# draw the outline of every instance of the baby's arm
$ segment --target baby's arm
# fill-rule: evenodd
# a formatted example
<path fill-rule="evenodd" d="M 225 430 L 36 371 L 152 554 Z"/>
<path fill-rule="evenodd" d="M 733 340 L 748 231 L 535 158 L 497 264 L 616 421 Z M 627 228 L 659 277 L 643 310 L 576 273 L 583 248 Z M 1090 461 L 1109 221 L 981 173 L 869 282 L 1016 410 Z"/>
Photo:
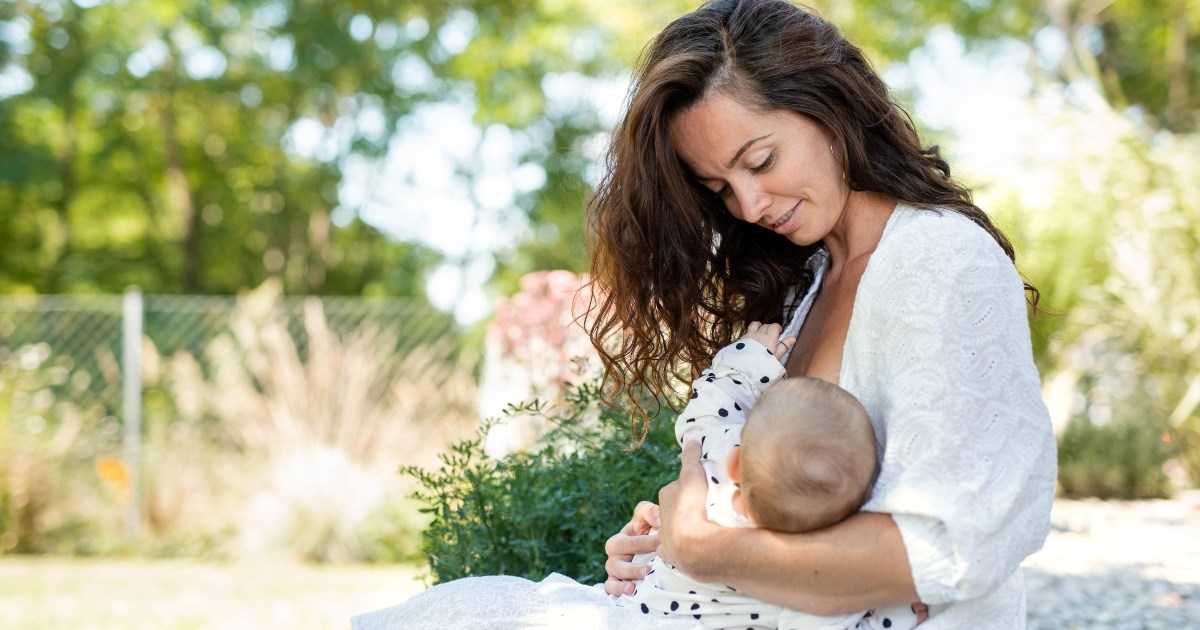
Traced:
<path fill-rule="evenodd" d="M 702 442 L 702 455 L 706 453 L 707 441 L 731 432 L 735 429 L 739 432 L 749 408 L 766 387 L 785 376 L 785 371 L 780 361 L 795 339 L 779 340 L 780 326 L 776 324 L 765 325 L 753 321 L 742 338 L 718 352 L 711 366 L 693 383 L 691 397 L 687 405 L 677 418 L 676 425 L 677 442 L 682 446 L 688 441 Z"/>
<path fill-rule="evenodd" d="M 742 338 L 717 353 L 711 366 L 693 383 L 690 401 L 676 419 L 677 442 L 682 446 L 688 441 L 698 441 L 702 450 L 702 463 L 710 479 L 710 485 L 730 478 L 726 460 L 732 448 L 740 442 L 740 431 L 749 408 L 766 385 L 783 377 L 784 373 L 780 360 L 794 342 L 794 338 L 783 341 L 778 340 L 781 329 L 777 324 L 768 325 L 752 322 Z M 633 563 L 647 563 L 656 556 L 655 551 L 634 555 Z"/>
<path fill-rule="evenodd" d="M 778 324 L 761 324 L 757 322 L 751 322 L 741 340 L 752 339 L 757 341 L 772 353 L 776 360 L 782 362 L 785 355 L 794 345 L 796 338 L 792 337 L 781 339 L 782 327 Z"/>

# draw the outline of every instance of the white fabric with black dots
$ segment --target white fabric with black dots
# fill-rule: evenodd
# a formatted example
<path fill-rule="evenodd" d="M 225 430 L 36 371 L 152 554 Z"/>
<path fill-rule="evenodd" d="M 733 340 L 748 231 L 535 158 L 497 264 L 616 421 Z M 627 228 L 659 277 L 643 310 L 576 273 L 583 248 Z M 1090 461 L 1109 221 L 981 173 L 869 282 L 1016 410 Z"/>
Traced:
<path fill-rule="evenodd" d="M 784 366 L 760 343 L 751 339 L 741 339 L 717 352 L 710 367 L 693 384 L 689 402 L 676 419 L 676 437 L 680 446 L 694 440 L 701 444 L 701 462 L 709 481 L 707 513 L 709 520 L 726 527 L 754 527 L 753 523 L 733 510 L 732 500 L 736 486 L 728 476 L 727 462 L 732 449 L 740 444 L 740 434 L 749 410 L 765 389 L 786 376 Z M 617 603 L 640 611 L 648 617 L 691 618 L 712 629 L 797 630 L 841 630 L 878 627 L 910 630 L 917 620 L 908 607 L 830 617 L 817 616 L 791 610 L 738 593 L 733 587 L 697 581 L 652 554 L 645 554 L 634 561 L 649 563 L 651 570 L 632 596 L 622 596 Z"/>

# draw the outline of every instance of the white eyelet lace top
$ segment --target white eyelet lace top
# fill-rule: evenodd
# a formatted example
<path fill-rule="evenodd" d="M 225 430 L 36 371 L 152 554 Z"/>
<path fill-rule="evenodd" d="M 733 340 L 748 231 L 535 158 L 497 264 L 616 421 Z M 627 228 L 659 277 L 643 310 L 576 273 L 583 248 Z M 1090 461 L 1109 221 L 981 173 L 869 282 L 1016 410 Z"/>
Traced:
<path fill-rule="evenodd" d="M 861 279 L 844 348 L 839 384 L 857 396 L 870 413 L 877 436 L 882 473 L 864 510 L 890 514 L 900 529 L 920 597 L 932 614 L 921 629 L 1024 628 L 1025 592 L 1019 566 L 1025 557 L 1041 548 L 1047 534 L 1056 474 L 1056 446 L 1033 360 L 1022 279 L 993 238 L 969 219 L 955 212 L 921 210 L 900 204 L 893 213 Z M 794 336 L 801 328 L 829 261 L 823 250 L 809 262 L 816 278 L 785 327 L 784 336 Z"/>

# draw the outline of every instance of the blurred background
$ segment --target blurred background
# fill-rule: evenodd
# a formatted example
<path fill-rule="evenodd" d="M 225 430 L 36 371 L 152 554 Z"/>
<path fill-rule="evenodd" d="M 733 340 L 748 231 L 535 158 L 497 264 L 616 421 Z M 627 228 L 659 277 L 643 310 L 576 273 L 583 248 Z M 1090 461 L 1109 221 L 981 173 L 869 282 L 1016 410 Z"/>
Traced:
<path fill-rule="evenodd" d="M 582 216 L 628 86 L 630 66 L 653 33 L 697 3 L 677 0 L 342 0 L 0 0 L 0 626 L 127 627 L 132 613 L 152 627 L 258 626 L 344 627 L 347 615 L 398 601 L 397 583 L 421 572 L 420 532 L 428 523 L 398 466 L 436 466 L 438 453 L 514 402 L 554 397 L 591 369 L 570 359 L 587 351 L 571 296 L 587 266 Z M 866 51 L 930 142 L 941 145 L 957 174 L 1015 242 L 1020 271 L 1042 291 L 1042 313 L 1033 320 L 1035 353 L 1060 442 L 1060 494 L 1065 497 L 1164 498 L 1195 487 L 1200 469 L 1200 1 L 1183 0 L 843 0 L 811 3 Z M 496 455 L 531 445 L 543 429 L 529 413 L 487 441 Z M 105 584 L 143 584 L 141 594 L 114 596 Z M 94 617 L 44 616 L 66 602 Z"/>

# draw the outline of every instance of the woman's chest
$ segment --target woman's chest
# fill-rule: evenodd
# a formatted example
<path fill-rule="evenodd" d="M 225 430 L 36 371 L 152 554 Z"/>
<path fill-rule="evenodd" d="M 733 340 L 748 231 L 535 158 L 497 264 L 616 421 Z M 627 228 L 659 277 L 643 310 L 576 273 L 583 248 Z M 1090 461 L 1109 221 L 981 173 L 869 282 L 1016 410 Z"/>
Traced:
<path fill-rule="evenodd" d="M 801 327 L 787 365 L 789 376 L 807 376 L 838 384 L 845 344 L 853 313 L 857 287 L 862 274 L 862 269 L 849 270 L 840 279 L 823 283 Z"/>

